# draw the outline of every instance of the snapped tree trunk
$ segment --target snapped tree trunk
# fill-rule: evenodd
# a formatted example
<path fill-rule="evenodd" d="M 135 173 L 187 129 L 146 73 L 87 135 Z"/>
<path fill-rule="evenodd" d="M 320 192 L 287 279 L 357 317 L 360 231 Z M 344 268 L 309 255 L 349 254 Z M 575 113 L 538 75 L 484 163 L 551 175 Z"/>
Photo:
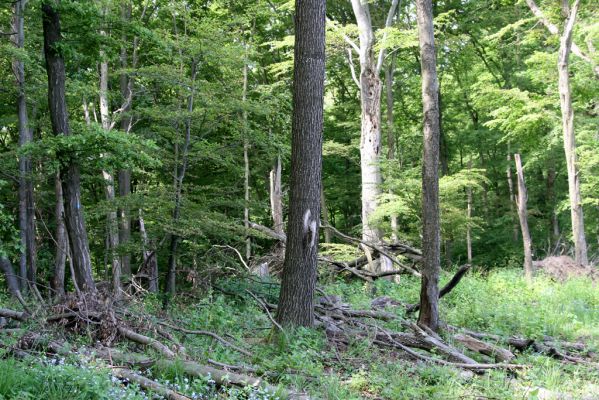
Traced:
<path fill-rule="evenodd" d="M 21 291 L 26 291 L 28 287 L 27 281 L 32 285 L 36 285 L 37 255 L 35 236 L 35 214 L 34 191 L 32 179 L 32 165 L 29 155 L 19 155 L 19 223 L 22 251 L 19 262 L 19 283 Z M 33 131 L 29 125 L 26 97 L 26 92 L 24 62 L 15 58 L 12 62 L 12 67 L 15 78 L 17 90 L 17 96 L 16 103 L 17 107 L 19 138 L 19 148 L 33 141 Z M 12 29 L 14 33 L 11 38 L 16 48 L 22 50 L 24 46 L 24 13 L 27 0 L 16 0 L 13 5 Z"/>
<path fill-rule="evenodd" d="M 514 156 L 517 172 L 518 192 L 517 204 L 524 249 L 524 267 L 526 279 L 530 282 L 532 279 L 532 246 L 527 217 L 527 194 L 520 154 L 515 153 Z"/>
<path fill-rule="evenodd" d="M 418 323 L 436 331 L 439 325 L 438 305 L 439 293 L 438 283 L 440 270 L 440 226 L 439 203 L 439 151 L 440 129 L 439 125 L 438 82 L 437 75 L 432 6 L 431 0 L 416 0 L 417 18 L 419 36 L 422 83 L 423 117 L 423 133 L 424 137 L 423 156 L 422 187 L 423 194 L 422 200 L 423 240 L 422 249 L 423 257 L 421 274 L 422 278 L 420 298 L 420 311 Z"/>
<path fill-rule="evenodd" d="M 276 318 L 281 325 L 312 326 L 314 321 L 314 309 L 313 298 L 316 281 L 317 253 L 319 236 L 320 200 L 324 90 L 325 64 L 325 0 L 296 0 L 293 95 L 292 142 L 289 216 L 287 232 L 287 239 L 280 294 Z"/>
<path fill-rule="evenodd" d="M 83 291 L 95 291 L 95 285 L 92 274 L 90 253 L 81 198 L 79 167 L 76 160 L 61 154 L 61 174 L 65 207 L 65 215 L 67 231 L 69 236 L 72 255 L 72 260 L 78 286 Z M 64 61 L 60 51 L 60 47 L 62 39 L 59 14 L 53 7 L 51 2 L 46 2 L 42 4 L 44 44 L 44 50 L 48 80 L 48 100 L 53 131 L 55 135 L 71 136 L 65 95 L 65 70 Z"/>
<path fill-rule="evenodd" d="M 282 173 L 281 157 L 279 153 L 270 172 L 270 191 L 271 213 L 273 224 L 273 230 L 278 233 L 284 233 L 283 216 L 282 191 L 281 183 Z"/>
<path fill-rule="evenodd" d="M 141 210 L 139 210 L 139 227 L 142 240 L 143 267 L 147 270 L 148 280 L 148 291 L 152 293 L 158 293 L 158 266 L 156 254 L 156 249 L 150 248 L 150 244 L 145 226 L 145 222 Z"/>
<path fill-rule="evenodd" d="M 580 190 L 580 179 L 577 167 L 576 143 L 574 127 L 574 115 L 573 111 L 569 78 L 569 56 L 572 43 L 572 34 L 580 0 L 576 0 L 573 6 L 561 37 L 558 58 L 559 93 L 562 116 L 563 136 L 567 170 L 573 239 L 575 248 L 575 261 L 579 264 L 584 265 L 588 265 L 587 247 L 584 226 L 584 222 L 582 202 Z"/>

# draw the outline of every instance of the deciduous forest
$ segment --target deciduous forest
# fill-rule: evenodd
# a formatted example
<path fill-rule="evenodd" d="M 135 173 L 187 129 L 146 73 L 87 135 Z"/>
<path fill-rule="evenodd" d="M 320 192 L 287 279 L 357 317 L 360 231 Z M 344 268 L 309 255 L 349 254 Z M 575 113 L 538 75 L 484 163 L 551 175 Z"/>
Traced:
<path fill-rule="evenodd" d="M 599 2 L 585 0 L 0 0 L 0 399 L 599 399 L 599 25 Z"/>

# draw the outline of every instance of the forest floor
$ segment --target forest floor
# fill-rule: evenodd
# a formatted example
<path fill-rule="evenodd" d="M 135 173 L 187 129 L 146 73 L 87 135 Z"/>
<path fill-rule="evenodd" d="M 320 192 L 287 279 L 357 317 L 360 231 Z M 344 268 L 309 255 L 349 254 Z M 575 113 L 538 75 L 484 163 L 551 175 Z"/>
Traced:
<path fill-rule="evenodd" d="M 161 338 L 163 342 L 184 348 L 187 357 L 205 365 L 228 366 L 233 370 L 261 377 L 278 388 L 295 388 L 317 399 L 599 399 L 599 289 L 587 278 L 576 278 L 560 282 L 538 275 L 532 284 L 526 284 L 520 270 L 496 269 L 488 273 L 471 271 L 452 292 L 441 300 L 441 316 L 448 325 L 506 337 L 515 336 L 548 341 L 575 342 L 584 346 L 585 362 L 570 362 L 527 350 L 516 354 L 512 362 L 526 366 L 517 370 L 491 369 L 484 372 L 416 360 L 399 349 L 375 346 L 372 337 L 356 337 L 339 346 L 331 341 L 324 329 L 298 329 L 273 342 L 273 325 L 262 305 L 278 301 L 278 285 L 274 282 L 235 278 L 218 281 L 211 289 L 177 298 L 164 313 L 159 297 L 148 296 L 127 306 L 132 318 L 154 319 L 157 324 L 166 320 L 186 329 L 210 331 L 229 342 L 224 344 L 210 336 L 176 331 Z M 0 331 L 0 399 L 142 399 L 155 398 L 151 391 L 123 377 L 115 377 L 113 366 L 119 363 L 102 361 L 82 349 L 94 347 L 92 334 L 83 330 L 76 336 L 68 333 L 68 326 L 40 324 L 26 319 L 19 323 L 10 320 Z M 399 321 L 416 317 L 406 315 L 405 306 L 418 300 L 419 280 L 410 276 L 402 276 L 399 284 L 380 279 L 372 283 L 331 278 L 320 287 L 329 296 L 338 296 L 354 309 L 371 310 L 373 299 L 386 296 L 394 300 L 383 311 L 396 315 L 398 320 L 375 321 L 384 329 L 405 330 Z M 211 376 L 193 378 L 186 373 L 184 362 L 147 365 L 142 369 L 144 376 L 185 398 L 200 399 L 272 399 L 283 397 L 263 389 L 219 386 Z M 39 336 L 52 331 L 52 335 L 68 338 L 70 355 L 51 354 L 44 349 L 30 350 L 21 358 L 10 352 L 23 339 L 23 332 L 33 332 Z M 139 345 L 116 340 L 114 347 L 161 359 L 162 355 Z M 463 350 L 465 354 L 482 363 L 490 363 L 489 357 Z M 18 305 L 2 296 L 0 306 L 19 310 Z M 443 340 L 458 347 L 451 334 L 444 333 Z M 158 332 L 146 331 L 146 335 L 160 337 Z M 452 276 L 444 273 L 442 284 Z M 247 294 L 251 291 L 263 304 Z"/>

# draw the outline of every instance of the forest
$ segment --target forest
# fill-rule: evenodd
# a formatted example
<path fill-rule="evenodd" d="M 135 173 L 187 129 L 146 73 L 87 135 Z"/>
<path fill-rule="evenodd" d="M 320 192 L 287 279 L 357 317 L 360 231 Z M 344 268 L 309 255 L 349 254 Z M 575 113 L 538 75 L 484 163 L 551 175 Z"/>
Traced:
<path fill-rule="evenodd" d="M 0 0 L 0 399 L 540 399 L 599 399 L 599 51 L 599 2 L 589 0 Z"/>

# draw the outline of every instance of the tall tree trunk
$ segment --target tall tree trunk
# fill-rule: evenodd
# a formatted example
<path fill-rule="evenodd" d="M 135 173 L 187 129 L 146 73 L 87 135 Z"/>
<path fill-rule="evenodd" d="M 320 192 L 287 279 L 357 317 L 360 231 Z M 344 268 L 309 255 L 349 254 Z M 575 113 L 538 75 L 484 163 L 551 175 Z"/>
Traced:
<path fill-rule="evenodd" d="M 558 64 L 560 104 L 562 113 L 563 136 L 568 178 L 569 193 L 571 213 L 572 230 L 575 249 L 575 261 L 582 265 L 588 265 L 587 247 L 584 228 L 584 221 L 581 194 L 580 193 L 580 179 L 577 167 L 576 141 L 574 127 L 574 118 L 569 79 L 569 56 L 572 43 L 572 34 L 580 0 L 576 0 L 574 3 L 560 40 L 560 47 L 558 57 Z"/>
<path fill-rule="evenodd" d="M 65 219 L 70 242 L 75 273 L 79 288 L 83 291 L 95 291 L 95 285 L 92 274 L 90 253 L 86 228 L 81 200 L 79 167 L 74 159 L 61 159 L 61 174 L 65 204 Z M 48 79 L 48 100 L 53 131 L 55 135 L 71 135 L 69 125 L 65 94 L 65 72 L 64 61 L 59 49 L 62 41 L 59 14 L 53 7 L 51 2 L 42 3 L 44 43 L 44 49 Z"/>
<path fill-rule="evenodd" d="M 524 249 L 524 267 L 526 279 L 530 282 L 532 279 L 532 246 L 527 217 L 527 194 L 520 154 L 516 153 L 514 157 L 517 171 L 518 195 L 517 203 Z"/>
<path fill-rule="evenodd" d="M 22 251 L 19 264 L 19 283 L 21 291 L 27 291 L 27 281 L 32 285 L 36 285 L 37 255 L 35 236 L 35 214 L 34 191 L 32 179 L 32 164 L 29 156 L 22 154 L 19 158 L 19 223 Z M 26 97 L 24 62 L 15 58 L 12 63 L 17 89 L 17 109 L 20 147 L 29 144 L 33 139 L 33 131 L 29 125 Z M 27 0 L 16 0 L 13 5 L 12 27 L 14 34 L 11 38 L 16 48 L 22 50 L 24 46 L 24 13 Z"/>
<path fill-rule="evenodd" d="M 467 189 L 467 249 L 467 260 L 468 264 L 472 265 L 472 246 L 471 229 L 472 207 L 472 187 L 468 185 Z M 471 169 L 472 165 L 472 161 L 468 161 L 468 169 Z"/>
<path fill-rule="evenodd" d="M 117 211 L 112 209 L 106 214 L 107 228 L 107 235 L 108 251 L 111 262 L 112 270 L 112 283 L 113 291 L 117 297 L 121 294 L 121 260 L 116 253 L 119 243 L 119 231 L 118 226 Z M 100 85 L 99 96 L 101 123 L 104 130 L 110 130 L 111 128 L 109 109 L 108 90 L 108 64 L 103 50 L 100 53 L 101 60 L 100 67 Z M 105 170 L 102 170 L 102 175 L 104 182 L 104 191 L 105 199 L 110 203 L 114 203 L 115 198 L 114 179 L 112 174 Z"/>
<path fill-rule="evenodd" d="M 185 140 L 182 152 L 182 158 L 181 163 L 177 168 L 177 172 L 175 178 L 175 201 L 173 213 L 173 221 L 175 225 L 180 217 L 181 199 L 184 179 L 187 167 L 188 159 L 188 155 L 191 138 L 191 115 L 193 111 L 195 92 L 195 81 L 197 73 L 197 61 L 192 58 L 191 65 L 191 86 L 189 95 L 187 97 L 187 115 L 185 119 Z M 168 262 L 168 271 L 166 285 L 166 292 L 172 296 L 176 295 L 176 277 L 177 257 L 178 247 L 180 239 L 178 235 L 171 234 L 170 252 Z"/>
<path fill-rule="evenodd" d="M 121 95 L 124 105 L 120 122 L 122 131 L 129 134 L 133 120 L 129 114 L 132 106 L 132 92 L 133 78 L 124 72 L 120 74 L 119 80 Z M 130 239 L 130 233 L 131 227 L 129 211 L 126 206 L 121 206 L 118 210 L 119 236 L 119 243 L 126 246 Z M 118 189 L 119 197 L 125 197 L 131 193 L 131 169 L 118 170 Z M 122 251 L 120 260 L 122 276 L 127 277 L 131 276 L 131 257 L 129 251 L 125 249 Z M 128 66 L 127 50 L 124 44 L 127 39 L 124 33 L 122 39 L 123 43 L 120 54 L 120 63 L 121 69 L 125 70 Z M 122 4 L 122 20 L 126 23 L 131 18 L 131 3 Z M 136 35 L 133 40 L 133 54 L 132 67 L 135 68 L 137 63 L 137 52 L 138 38 Z M 142 19 L 145 14 L 148 5 L 144 5 L 142 13 Z"/>
<path fill-rule="evenodd" d="M 518 237 L 518 229 L 517 224 L 514 218 L 514 212 L 515 196 L 513 186 L 512 174 L 511 169 L 511 147 L 508 141 L 507 164 L 506 171 L 508 187 L 509 191 L 510 207 L 510 213 L 512 220 L 512 240 L 517 243 Z"/>
<path fill-rule="evenodd" d="M 395 159 L 395 138 L 394 125 L 393 102 L 393 77 L 395 66 L 395 55 L 393 55 L 390 64 L 385 69 L 386 108 L 387 141 L 388 148 L 387 159 L 391 161 Z M 395 243 L 398 239 L 398 218 L 396 214 L 392 214 L 390 218 L 391 222 L 391 240 Z"/>
<path fill-rule="evenodd" d="M 283 216 L 282 191 L 281 183 L 282 173 L 281 157 L 279 153 L 270 172 L 270 191 L 271 213 L 273 221 L 273 230 L 278 233 L 284 233 Z"/>
<path fill-rule="evenodd" d="M 319 236 L 320 198 L 321 175 L 325 61 L 325 0 L 296 0 L 294 62 L 293 99 L 290 209 L 287 232 L 288 234 L 279 300 L 276 318 L 281 325 L 312 326 L 314 321 L 314 311 L 313 298 L 316 281 L 317 253 Z"/>
<path fill-rule="evenodd" d="M 0 270 L 4 275 L 9 291 L 23 306 L 25 303 L 20 290 L 18 273 L 16 275 L 10 260 L 5 256 L 0 254 Z M 0 241 L 0 248 L 2 247 L 2 243 Z"/>
<path fill-rule="evenodd" d="M 56 246 L 54 270 L 51 287 L 55 292 L 56 296 L 61 297 L 65 295 L 65 268 L 67 256 L 69 252 L 69 246 L 64 217 L 64 201 L 62 189 L 62 183 L 58 172 L 55 177 L 55 195 L 56 199 L 55 204 L 55 215 L 56 227 L 55 234 Z"/>
<path fill-rule="evenodd" d="M 416 0 L 417 18 L 420 48 L 420 56 L 422 79 L 423 125 L 424 141 L 422 183 L 423 197 L 422 208 L 423 229 L 422 250 L 423 255 L 422 270 L 422 278 L 420 298 L 420 310 L 418 323 L 427 326 L 435 332 L 439 325 L 438 305 L 439 293 L 438 283 L 440 271 L 440 227 L 439 204 L 439 143 L 440 137 L 438 91 L 439 84 L 437 77 L 432 8 L 431 0 Z"/>
<path fill-rule="evenodd" d="M 384 46 L 376 57 L 374 53 L 375 39 L 368 3 L 361 0 L 352 0 L 352 6 L 359 31 L 359 45 L 360 75 L 359 79 L 361 107 L 361 139 L 360 143 L 362 198 L 362 238 L 367 241 L 378 242 L 382 240 L 382 234 L 381 230 L 372 225 L 370 220 L 377 207 L 378 198 L 381 193 L 382 176 L 380 167 L 381 137 L 381 98 L 382 86 L 379 76 L 384 56 Z M 386 21 L 386 28 L 391 25 L 399 0 L 393 0 Z"/>
<path fill-rule="evenodd" d="M 245 108 L 247 100 L 248 71 L 247 48 L 244 60 L 243 71 L 243 77 L 242 100 L 244 107 L 242 118 L 243 118 L 244 140 L 243 148 L 244 164 L 244 225 L 247 233 L 249 231 L 249 206 L 250 194 L 249 179 L 250 175 L 249 154 L 249 142 L 248 133 L 247 112 Z M 251 238 L 248 233 L 246 237 L 246 250 L 245 254 L 248 261 L 251 256 Z"/>

